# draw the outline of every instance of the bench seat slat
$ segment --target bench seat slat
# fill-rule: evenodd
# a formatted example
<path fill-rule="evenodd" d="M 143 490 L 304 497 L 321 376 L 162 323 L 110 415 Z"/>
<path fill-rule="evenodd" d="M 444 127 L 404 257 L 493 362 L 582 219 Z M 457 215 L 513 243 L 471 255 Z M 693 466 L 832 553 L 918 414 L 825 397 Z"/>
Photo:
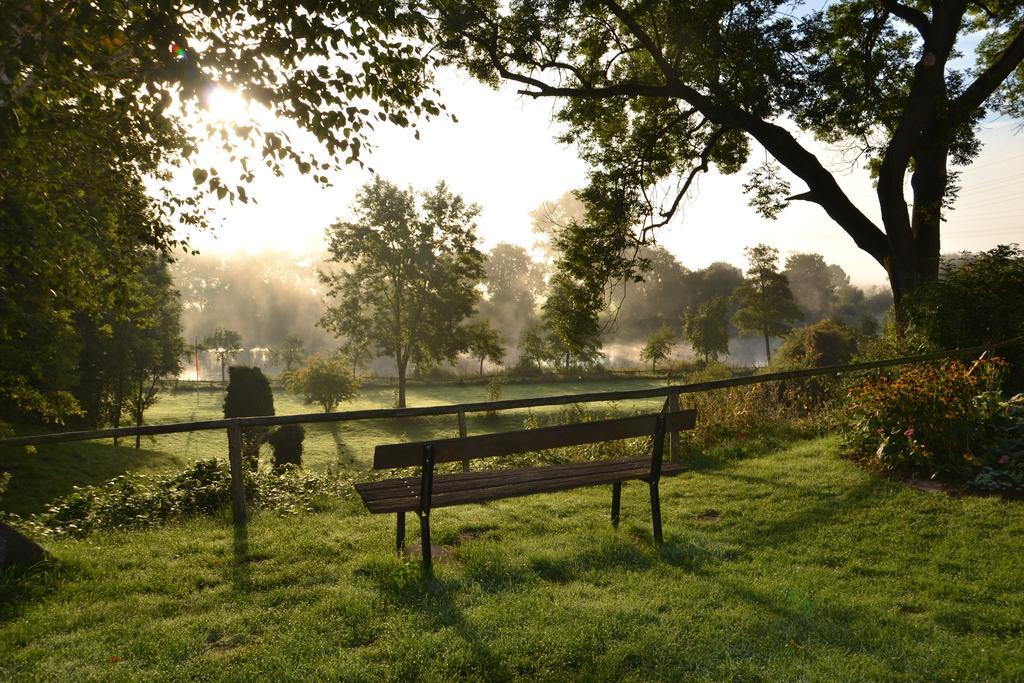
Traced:
<path fill-rule="evenodd" d="M 438 476 L 434 478 L 431 508 L 482 502 L 498 499 L 571 489 L 585 486 L 646 478 L 650 472 L 650 460 L 645 458 L 622 460 L 578 463 L 500 471 L 490 471 Z M 419 508 L 419 477 L 408 477 L 355 485 L 370 513 L 411 511 Z M 662 475 L 676 474 L 684 469 L 680 464 L 664 464 Z"/>
<path fill-rule="evenodd" d="M 495 481 L 508 481 L 512 479 L 523 481 L 556 477 L 568 472 L 575 475 L 610 470 L 633 469 L 641 462 L 649 471 L 650 464 L 648 460 L 644 459 L 624 459 L 562 464 L 506 470 L 496 470 L 480 471 L 455 475 L 435 475 L 432 489 L 434 493 L 446 493 L 469 488 L 479 488 Z M 408 489 L 418 493 L 420 485 L 419 475 L 358 484 L 356 486 L 360 492 L 377 498 L 393 496 L 403 497 Z"/>

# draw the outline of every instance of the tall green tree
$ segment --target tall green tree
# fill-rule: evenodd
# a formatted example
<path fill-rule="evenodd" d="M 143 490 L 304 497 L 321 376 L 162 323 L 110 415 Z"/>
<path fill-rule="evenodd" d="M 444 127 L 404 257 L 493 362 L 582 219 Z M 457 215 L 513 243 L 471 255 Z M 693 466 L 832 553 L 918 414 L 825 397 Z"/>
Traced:
<path fill-rule="evenodd" d="M 778 270 L 779 251 L 767 245 L 760 244 L 745 250 L 749 263 L 745 280 L 733 295 L 738 308 L 732 319 L 739 329 L 745 332 L 761 334 L 764 338 L 767 361 L 771 361 L 770 338 L 784 335 L 790 328 L 789 322 L 799 320 L 803 316 L 794 301 L 786 276 Z"/>
<path fill-rule="evenodd" d="M 813 203 L 886 271 L 898 306 L 904 294 L 938 277 L 941 221 L 958 189 L 956 169 L 972 162 L 980 147 L 976 133 L 987 113 L 1024 118 L 1024 5 L 1018 2 L 839 0 L 816 8 L 777 0 L 689 3 L 670 0 L 541 0 L 506 4 L 435 0 L 437 42 L 483 81 L 519 83 L 525 96 L 557 100 L 565 140 L 576 144 L 592 169 L 583 195 L 589 212 L 615 213 L 619 219 L 573 237 L 590 245 L 577 250 L 602 258 L 591 264 L 591 278 L 634 275 L 635 267 L 621 261 L 621 241 L 641 245 L 652 230 L 667 224 L 700 174 L 713 168 L 735 174 L 762 148 L 774 160 L 757 168 L 748 183 L 756 210 L 773 217 L 791 200 Z M 811 137 L 856 152 L 872 171 L 880 221 L 867 216 L 852 200 L 811 144 Z M 665 204 L 652 203 L 650 189 L 675 181 Z"/>
<path fill-rule="evenodd" d="M 306 356 L 305 345 L 304 340 L 296 334 L 289 334 L 282 344 L 276 347 L 271 350 L 271 359 L 276 363 L 284 364 L 286 373 L 301 365 Z"/>
<path fill-rule="evenodd" d="M 75 319 L 79 353 L 77 364 L 80 376 L 75 391 L 87 424 L 93 427 L 104 425 L 119 427 L 126 414 L 141 426 L 145 410 L 156 400 L 159 378 L 178 373 L 183 346 L 180 329 L 181 300 L 172 284 L 165 258 L 155 253 L 149 253 L 132 264 L 131 273 L 116 277 L 117 285 L 102 304 L 102 312 L 95 315 L 82 313 Z"/>
<path fill-rule="evenodd" d="M 715 297 L 687 310 L 683 320 L 683 335 L 697 354 L 703 356 L 705 363 L 718 359 L 720 355 L 727 355 L 729 338 L 727 321 L 728 301 L 725 297 Z"/>
<path fill-rule="evenodd" d="M 298 171 L 326 185 L 328 172 L 359 161 L 375 125 L 415 126 L 417 116 L 438 114 L 442 109 L 430 85 L 428 46 L 417 36 L 429 21 L 416 7 L 376 3 L 306 3 L 289 0 L 185 3 L 90 1 L 11 0 L 3 3 L 0 27 L 0 262 L 0 294 L 0 408 L 5 413 L 56 423 L 84 411 L 76 396 L 75 385 L 95 383 L 77 363 L 84 340 L 80 326 L 101 327 L 107 301 L 131 278 L 129 264 L 149 249 L 170 255 L 182 246 L 175 229 L 206 224 L 204 197 L 245 202 L 255 165 L 267 165 L 273 172 Z M 217 89 L 226 87 L 273 110 L 274 115 L 241 122 L 204 115 L 216 102 Z M 321 144 L 299 148 L 289 142 L 296 126 Z M 195 188 L 184 192 L 168 183 L 190 173 Z M 196 154 L 206 144 L 220 147 L 224 154 Z M 211 169 L 200 159 L 231 159 Z"/>
<path fill-rule="evenodd" d="M 217 328 L 210 334 L 205 337 L 202 343 L 205 348 L 214 352 L 218 359 L 221 368 L 222 382 L 226 382 L 225 369 L 228 361 L 244 350 L 241 335 L 235 330 Z"/>
<path fill-rule="evenodd" d="M 399 380 L 398 407 L 406 405 L 406 375 L 409 361 L 425 364 L 452 360 L 465 348 L 464 321 L 471 315 L 478 298 L 477 286 L 483 277 L 483 256 L 476 246 L 475 220 L 480 208 L 467 203 L 441 182 L 432 190 L 418 194 L 377 177 L 360 190 L 353 205 L 353 221 L 338 221 L 327 229 L 329 261 L 339 266 L 338 270 L 321 274 L 333 302 L 319 324 L 339 336 L 365 335 L 382 355 L 394 357 Z"/>
<path fill-rule="evenodd" d="M 672 329 L 666 325 L 653 333 L 649 336 L 645 345 L 641 351 L 640 356 L 641 360 L 650 361 L 652 365 L 652 372 L 656 371 L 656 363 L 668 358 L 675 340 L 675 334 Z"/>
<path fill-rule="evenodd" d="M 504 360 L 505 351 L 503 341 L 500 334 L 490 326 L 490 324 L 485 320 L 473 323 L 466 328 L 466 340 L 470 355 L 479 361 L 479 374 L 483 375 L 483 362 L 488 359 L 493 363 L 501 365 Z"/>
<path fill-rule="evenodd" d="M 146 295 L 146 299 L 134 320 L 135 326 L 126 356 L 125 372 L 128 377 L 131 395 L 128 401 L 128 411 L 136 427 L 143 424 L 145 411 L 157 401 L 160 379 L 175 375 L 181 371 L 182 352 L 185 347 L 180 325 L 181 307 L 180 296 L 173 287 L 167 264 L 162 258 L 155 258 L 147 264 L 143 273 Z M 136 434 L 135 441 L 136 450 L 141 447 L 141 437 Z"/>
<path fill-rule="evenodd" d="M 564 273 L 559 272 L 551 279 L 549 296 L 543 305 L 542 324 L 547 336 L 547 357 L 567 373 L 575 366 L 591 366 L 601 357 L 601 331 L 599 315 L 604 303 L 599 294 L 567 277 Z"/>
<path fill-rule="evenodd" d="M 479 317 L 486 320 L 507 339 L 516 339 L 523 330 L 537 319 L 537 301 L 546 289 L 544 264 L 535 261 L 523 247 L 507 243 L 499 243 L 488 252 L 485 267 L 484 294 L 477 308 Z"/>

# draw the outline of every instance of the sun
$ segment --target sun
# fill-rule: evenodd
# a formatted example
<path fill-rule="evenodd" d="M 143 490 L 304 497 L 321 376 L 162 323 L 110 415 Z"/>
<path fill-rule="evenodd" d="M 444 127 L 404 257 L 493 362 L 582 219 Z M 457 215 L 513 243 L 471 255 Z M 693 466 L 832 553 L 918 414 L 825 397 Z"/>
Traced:
<path fill-rule="evenodd" d="M 250 103 L 239 93 L 228 86 L 214 85 L 207 90 L 204 97 L 204 102 L 207 116 L 220 123 L 244 123 L 252 119 L 252 113 L 250 109 Z"/>

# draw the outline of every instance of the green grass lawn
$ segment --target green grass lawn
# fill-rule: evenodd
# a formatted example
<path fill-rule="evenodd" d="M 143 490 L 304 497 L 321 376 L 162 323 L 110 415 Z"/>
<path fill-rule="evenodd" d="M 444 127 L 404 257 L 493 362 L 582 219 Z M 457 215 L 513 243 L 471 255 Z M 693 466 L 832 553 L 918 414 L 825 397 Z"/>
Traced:
<path fill-rule="evenodd" d="M 1024 680 L 1024 506 L 994 498 L 954 498 L 918 491 L 867 474 L 836 456 L 837 440 L 827 437 L 754 458 L 709 460 L 662 484 L 666 546 L 652 549 L 645 486 L 628 485 L 623 492 L 623 526 L 616 532 L 608 527 L 609 487 L 435 511 L 434 539 L 450 548 L 451 558 L 436 565 L 436 580 L 423 580 L 418 565 L 392 556 L 393 516 L 369 516 L 346 502 L 333 511 L 297 517 L 255 516 L 246 536 L 234 536 L 226 517 L 182 522 L 154 531 L 102 534 L 48 544 L 58 568 L 5 588 L 16 597 L 0 611 L 0 679 L 445 680 L 461 679 L 620 680 Z"/>
<path fill-rule="evenodd" d="M 0 449 L 0 470 L 12 473 L 11 489 L 0 499 L 0 509 L 24 515 L 40 511 L 52 500 L 71 491 L 72 486 L 100 483 L 125 472 L 145 472 L 172 469 L 199 458 L 227 458 L 227 438 L 224 430 L 143 437 L 140 451 L 133 449 L 134 439 L 123 440 L 117 448 L 108 440 L 40 446 L 36 455 L 27 455 L 23 449 Z M 410 418 L 305 425 L 304 466 L 312 471 L 324 471 L 329 468 L 366 470 L 370 468 L 374 446 L 383 443 L 458 435 L 456 415 L 436 417 Z M 146 415 L 146 424 L 159 424 L 217 419 L 223 418 L 223 391 L 164 391 Z M 511 384 L 502 387 L 504 399 L 656 387 L 665 381 L 651 378 L 610 379 Z M 487 400 L 487 385 L 410 385 L 406 402 L 410 407 L 482 401 Z M 504 411 L 495 416 L 467 414 L 467 427 L 469 434 L 520 429 L 528 414 L 540 415 L 560 408 L 541 407 L 528 410 Z M 339 411 L 391 407 L 394 402 L 393 387 L 368 385 L 355 400 L 341 405 Z M 277 415 L 317 412 L 318 407 L 304 404 L 300 398 L 279 389 L 274 396 Z M 660 410 L 663 399 L 591 404 L 594 409 L 606 408 Z M 264 446 L 264 456 L 269 458 L 269 447 Z"/>

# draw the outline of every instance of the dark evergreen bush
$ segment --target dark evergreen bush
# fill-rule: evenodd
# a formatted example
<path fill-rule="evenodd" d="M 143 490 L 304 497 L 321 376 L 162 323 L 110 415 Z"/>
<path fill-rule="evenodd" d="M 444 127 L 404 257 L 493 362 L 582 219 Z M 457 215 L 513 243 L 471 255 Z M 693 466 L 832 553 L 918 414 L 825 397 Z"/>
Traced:
<path fill-rule="evenodd" d="M 938 348 L 966 347 L 997 342 L 1024 335 L 1024 314 L 1020 303 L 1024 300 L 1024 248 L 1002 245 L 988 251 L 944 258 L 939 280 L 921 288 L 906 302 L 907 316 L 917 332 L 921 333 Z M 1007 359 L 1010 364 L 1006 387 L 1014 392 L 1024 390 L 1024 344 L 1019 343 L 998 350 L 997 354 Z"/>
<path fill-rule="evenodd" d="M 224 414 L 225 418 L 257 416 L 271 416 L 275 414 L 272 390 L 268 380 L 259 368 L 251 367 L 234 366 L 229 368 L 229 382 L 224 403 Z M 246 427 L 241 430 L 242 434 L 243 456 L 253 470 L 258 464 L 259 448 L 266 436 L 267 427 Z"/>
<path fill-rule="evenodd" d="M 304 436 L 304 428 L 300 425 L 283 425 L 273 432 L 267 439 L 273 450 L 274 470 L 280 470 L 286 465 L 302 466 L 302 455 Z"/>

